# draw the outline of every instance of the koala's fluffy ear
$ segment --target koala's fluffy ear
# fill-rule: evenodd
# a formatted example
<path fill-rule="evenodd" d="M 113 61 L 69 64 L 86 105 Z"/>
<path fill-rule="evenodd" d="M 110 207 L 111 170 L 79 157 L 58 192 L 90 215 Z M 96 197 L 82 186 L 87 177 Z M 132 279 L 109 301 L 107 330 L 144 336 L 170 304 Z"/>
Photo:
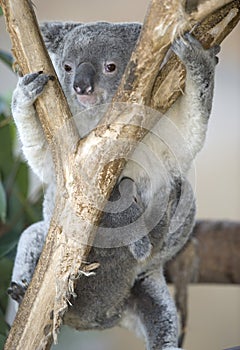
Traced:
<path fill-rule="evenodd" d="M 73 29 L 77 26 L 81 24 L 80 23 L 72 22 L 45 22 L 40 24 L 40 27 L 41 31 L 47 50 L 53 52 L 53 53 L 57 51 L 65 35 L 67 34 Z"/>

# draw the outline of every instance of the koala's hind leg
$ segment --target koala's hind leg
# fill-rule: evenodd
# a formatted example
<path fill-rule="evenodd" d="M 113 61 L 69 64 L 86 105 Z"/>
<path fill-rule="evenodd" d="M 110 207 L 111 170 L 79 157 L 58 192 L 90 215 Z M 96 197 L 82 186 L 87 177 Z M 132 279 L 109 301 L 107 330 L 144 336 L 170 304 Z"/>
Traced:
<path fill-rule="evenodd" d="M 42 221 L 34 224 L 27 228 L 22 234 L 19 241 L 12 276 L 10 288 L 8 289 L 8 293 L 15 301 L 21 302 L 27 288 L 30 282 L 43 247 L 47 230 L 45 222 Z"/>
<path fill-rule="evenodd" d="M 155 273 L 138 280 L 136 282 L 132 289 L 132 293 L 128 307 L 122 319 L 121 325 L 132 330 L 135 330 L 137 334 L 145 338 L 146 346 L 146 350 L 177 350 L 178 338 L 178 327 L 177 314 L 174 303 L 170 295 L 164 278 L 160 272 Z"/>

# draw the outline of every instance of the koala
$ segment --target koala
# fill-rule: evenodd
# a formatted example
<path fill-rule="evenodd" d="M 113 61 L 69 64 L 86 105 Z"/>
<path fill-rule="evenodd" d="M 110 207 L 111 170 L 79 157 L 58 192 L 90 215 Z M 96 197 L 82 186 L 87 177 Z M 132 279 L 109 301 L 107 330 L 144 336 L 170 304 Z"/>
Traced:
<path fill-rule="evenodd" d="M 76 296 L 72 298 L 70 307 L 64 318 L 64 323 L 79 330 L 104 329 L 119 325 L 132 330 L 144 339 L 147 350 L 178 350 L 178 323 L 176 309 L 167 287 L 164 275 L 164 265 L 185 245 L 193 228 L 195 217 L 195 202 L 193 190 L 187 179 L 187 173 L 196 155 L 203 146 L 212 105 L 217 48 L 205 50 L 197 40 L 188 33 L 173 42 L 171 49 L 186 66 L 186 84 L 184 92 L 170 109 L 144 138 L 128 161 L 113 191 L 104 211 L 87 263 L 99 262 L 99 266 L 93 275 L 79 271 L 79 277 L 76 283 Z M 101 120 L 106 104 L 110 103 L 116 91 L 141 31 L 141 23 L 92 23 L 91 24 L 51 22 L 41 24 L 42 35 L 79 131 L 79 139 L 84 138 Z M 31 168 L 45 184 L 46 189 L 43 207 L 43 220 L 27 228 L 20 237 L 9 292 L 12 298 L 20 302 L 30 282 L 44 243 L 54 205 L 56 186 L 52 157 L 34 107 L 34 103 L 44 90 L 51 77 L 41 72 L 34 72 L 20 78 L 13 94 L 12 105 L 12 112 L 22 144 L 22 150 Z M 159 113 L 138 105 L 139 110 L 148 113 Z"/>

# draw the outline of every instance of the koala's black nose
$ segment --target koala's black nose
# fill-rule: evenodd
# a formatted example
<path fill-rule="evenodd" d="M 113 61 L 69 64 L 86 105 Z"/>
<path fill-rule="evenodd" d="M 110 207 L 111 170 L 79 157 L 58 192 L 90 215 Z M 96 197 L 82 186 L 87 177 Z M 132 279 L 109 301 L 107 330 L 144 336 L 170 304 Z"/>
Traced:
<path fill-rule="evenodd" d="M 94 80 L 95 82 L 96 71 L 94 67 L 91 63 L 85 62 L 80 64 L 77 68 L 76 73 L 74 80 L 73 87 L 77 94 L 82 95 L 88 95 L 93 93 L 94 89 Z"/>

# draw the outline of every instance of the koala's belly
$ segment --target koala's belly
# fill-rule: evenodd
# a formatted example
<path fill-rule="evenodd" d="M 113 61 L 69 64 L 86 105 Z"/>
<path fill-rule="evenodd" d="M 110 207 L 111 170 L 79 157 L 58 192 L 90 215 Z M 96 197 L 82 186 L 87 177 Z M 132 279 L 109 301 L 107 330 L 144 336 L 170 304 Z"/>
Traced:
<path fill-rule="evenodd" d="M 88 258 L 90 262 L 99 262 L 100 266 L 96 270 L 95 275 L 89 277 L 82 275 L 77 282 L 75 291 L 78 296 L 70 302 L 73 304 L 69 309 L 64 318 L 64 323 L 79 330 L 90 329 L 101 329 L 113 327 L 119 323 L 127 301 L 130 295 L 136 276 L 135 262 L 128 252 L 127 248 L 107 249 L 101 249 L 93 248 Z"/>
<path fill-rule="evenodd" d="M 100 301 L 98 302 L 89 300 L 83 305 L 82 301 L 79 306 L 76 299 L 75 305 L 71 307 L 64 317 L 64 324 L 81 331 L 82 330 L 89 330 L 93 329 L 100 330 L 104 329 L 111 328 L 118 325 L 125 307 L 123 302 L 121 305 L 113 305 L 109 308 Z M 98 298 L 101 299 L 101 296 Z"/>
<path fill-rule="evenodd" d="M 79 330 L 111 328 L 118 324 L 125 306 L 125 301 L 130 294 L 130 286 L 124 286 L 113 278 L 112 280 L 110 275 L 105 281 L 101 279 L 97 276 L 92 276 L 88 277 L 80 278 L 75 291 L 78 296 L 70 302 L 73 304 L 69 309 L 64 318 L 64 323 Z"/>

